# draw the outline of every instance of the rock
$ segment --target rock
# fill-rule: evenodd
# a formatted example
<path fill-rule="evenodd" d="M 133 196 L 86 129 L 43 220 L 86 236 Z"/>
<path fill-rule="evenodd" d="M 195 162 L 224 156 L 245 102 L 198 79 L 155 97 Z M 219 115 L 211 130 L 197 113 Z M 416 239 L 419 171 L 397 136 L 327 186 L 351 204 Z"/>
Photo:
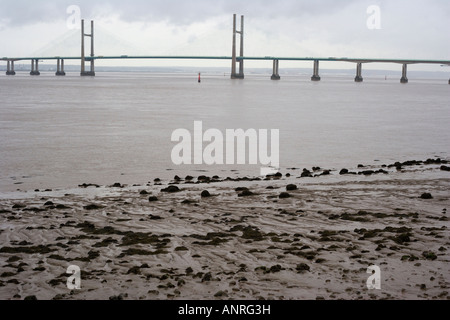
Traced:
<path fill-rule="evenodd" d="M 436 254 L 430 251 L 424 251 L 426 252 L 422 252 L 424 253 L 422 254 L 425 259 L 430 260 L 436 260 L 437 258 Z"/>
<path fill-rule="evenodd" d="M 322 174 L 320 175 L 330 175 L 331 174 L 330 170 L 324 170 Z"/>
<path fill-rule="evenodd" d="M 298 264 L 296 268 L 297 272 L 301 273 L 302 272 L 306 271 L 310 271 L 310 267 L 306 264 L 305 263 L 301 263 L 299 264 Z"/>
<path fill-rule="evenodd" d="M 201 197 L 204 198 L 211 197 L 211 193 L 210 195 L 209 191 L 205 190 L 201 193 Z"/>
<path fill-rule="evenodd" d="M 289 184 L 286 188 L 287 191 L 293 191 L 298 189 L 296 185 L 292 184 Z"/>
<path fill-rule="evenodd" d="M 96 210 L 101 209 L 104 207 L 95 204 L 91 204 L 83 207 L 85 208 L 83 209 L 88 210 Z"/>
<path fill-rule="evenodd" d="M 308 170 L 307 169 L 303 169 L 303 171 L 301 175 L 301 177 L 313 177 L 312 173 Z"/>
<path fill-rule="evenodd" d="M 47 201 L 44 205 L 45 206 L 52 206 L 55 204 L 51 201 Z"/>
<path fill-rule="evenodd" d="M 150 197 L 149 198 L 149 202 L 154 202 L 158 201 L 158 198 L 156 196 L 152 196 Z"/>
<path fill-rule="evenodd" d="M 140 193 L 140 195 L 148 195 L 149 194 L 146 190 L 142 190 Z"/>
<path fill-rule="evenodd" d="M 422 199 L 433 199 L 432 195 L 429 193 L 424 193 L 419 197 Z"/>
<path fill-rule="evenodd" d="M 116 183 L 111 186 L 113 188 L 123 188 L 123 187 L 120 183 Z"/>
<path fill-rule="evenodd" d="M 155 181 L 153 182 L 157 183 L 161 182 L 161 179 L 157 178 L 153 180 Z"/>
<path fill-rule="evenodd" d="M 190 181 L 194 179 L 194 177 L 188 175 L 188 176 L 185 177 L 186 182 L 187 181 Z"/>
<path fill-rule="evenodd" d="M 253 196 L 254 194 L 254 193 L 247 189 L 243 190 L 239 195 L 238 193 L 238 197 L 242 197 Z"/>
<path fill-rule="evenodd" d="M 25 300 L 38 300 L 36 296 L 34 295 L 30 296 L 28 296 L 23 299 Z"/>
<path fill-rule="evenodd" d="M 176 186 L 172 186 L 174 185 L 170 186 L 166 188 L 161 190 L 161 192 L 174 193 L 182 191 Z"/>
<path fill-rule="evenodd" d="M 201 176 L 200 176 L 196 179 L 200 182 L 210 182 L 211 178 L 203 175 Z"/>
<path fill-rule="evenodd" d="M 348 174 L 349 172 L 349 170 L 344 168 L 344 169 L 341 170 L 339 174 L 342 175 Z"/>
<path fill-rule="evenodd" d="M 445 171 L 450 171 L 450 167 L 446 166 L 445 167 L 444 165 L 440 167 L 440 170 Z"/>
<path fill-rule="evenodd" d="M 174 178 L 175 181 L 180 181 L 181 179 L 177 174 Z"/>
<path fill-rule="evenodd" d="M 213 296 L 217 298 L 224 297 L 228 297 L 228 294 L 226 292 L 222 291 L 219 291 Z"/>
<path fill-rule="evenodd" d="M 289 198 L 290 196 L 290 194 L 286 192 L 282 192 L 279 196 L 280 200 L 281 199 Z"/>

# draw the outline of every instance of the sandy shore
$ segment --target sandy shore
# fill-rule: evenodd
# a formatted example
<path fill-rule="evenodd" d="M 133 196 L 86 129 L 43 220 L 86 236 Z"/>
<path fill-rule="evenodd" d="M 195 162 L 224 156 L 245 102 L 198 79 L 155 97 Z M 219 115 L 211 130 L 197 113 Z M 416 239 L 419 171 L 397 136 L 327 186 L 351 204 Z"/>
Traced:
<path fill-rule="evenodd" d="M 75 188 L 63 190 L 19 192 L 1 196 L 0 206 L 0 299 L 22 299 L 32 296 L 42 299 L 294 299 L 449 299 L 450 268 L 449 259 L 450 241 L 447 209 L 450 205 L 450 173 L 441 167 L 448 162 L 421 162 L 392 166 L 349 169 L 349 173 L 341 175 L 339 171 L 310 170 L 312 177 L 298 169 L 290 169 L 281 176 L 264 179 L 229 179 L 225 177 L 172 181 L 151 181 L 148 185 L 116 186 L 83 185 Z M 81 290 L 68 290 L 66 268 L 75 264 L 82 269 Z M 366 271 L 373 264 L 381 268 L 381 290 L 368 290 L 366 284 L 369 275 Z M 209 197 L 200 196 L 207 189 Z M 429 192 L 431 199 L 421 195 Z"/>

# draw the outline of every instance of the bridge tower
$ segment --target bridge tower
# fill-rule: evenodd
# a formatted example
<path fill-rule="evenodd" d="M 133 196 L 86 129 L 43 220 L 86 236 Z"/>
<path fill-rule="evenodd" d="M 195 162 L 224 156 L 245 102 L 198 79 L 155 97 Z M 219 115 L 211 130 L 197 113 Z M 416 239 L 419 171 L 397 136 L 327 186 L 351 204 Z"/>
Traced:
<path fill-rule="evenodd" d="M 241 30 L 239 31 L 237 30 L 237 26 L 236 13 L 233 16 L 233 32 L 232 55 L 232 64 L 231 79 L 244 79 L 244 60 L 242 59 L 244 56 L 244 16 L 241 16 Z M 237 34 L 240 34 L 240 58 L 237 57 L 237 44 L 236 42 Z M 239 61 L 239 73 L 236 72 L 236 65 Z"/>
<path fill-rule="evenodd" d="M 94 21 L 91 20 L 91 33 L 89 34 L 85 34 L 84 20 L 81 20 L 81 76 L 95 76 L 94 56 Z M 86 58 L 85 53 L 85 37 L 90 37 L 91 39 L 91 51 L 90 58 Z M 90 61 L 90 71 L 86 71 L 85 64 L 86 61 Z"/>

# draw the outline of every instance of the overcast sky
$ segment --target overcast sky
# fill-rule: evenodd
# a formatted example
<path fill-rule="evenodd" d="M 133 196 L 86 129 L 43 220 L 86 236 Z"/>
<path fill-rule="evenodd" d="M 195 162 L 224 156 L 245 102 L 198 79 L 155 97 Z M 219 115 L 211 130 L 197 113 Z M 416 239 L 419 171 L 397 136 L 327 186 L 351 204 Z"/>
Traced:
<path fill-rule="evenodd" d="M 450 59 L 450 0 L 247 0 L 69 0 L 0 0 L 0 56 L 57 55 L 68 55 L 79 56 L 79 33 L 70 23 L 73 15 L 66 10 L 73 4 L 80 8 L 82 18 L 96 20 L 96 55 L 125 54 L 210 55 L 231 55 L 232 13 L 245 14 L 245 56 L 295 56 L 385 58 Z M 373 5 L 380 7 L 380 28 L 374 24 L 377 20 L 376 12 L 366 10 Z M 208 61 L 208 65 L 221 65 L 225 64 Z M 368 20 L 374 28 L 368 28 Z M 438 66 L 430 69 L 438 70 Z"/>

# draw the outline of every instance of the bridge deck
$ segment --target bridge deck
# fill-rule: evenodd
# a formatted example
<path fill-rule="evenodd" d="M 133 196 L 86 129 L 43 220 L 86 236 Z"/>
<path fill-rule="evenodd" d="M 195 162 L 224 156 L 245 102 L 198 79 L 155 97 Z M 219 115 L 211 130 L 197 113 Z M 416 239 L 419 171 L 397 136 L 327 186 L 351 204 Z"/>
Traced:
<path fill-rule="evenodd" d="M 378 59 L 356 58 L 345 58 L 330 57 L 326 58 L 314 57 L 275 57 L 271 56 L 257 57 L 246 57 L 238 57 L 238 60 L 268 60 L 291 61 L 329 61 L 340 62 L 363 63 L 388 63 L 411 64 L 435 64 L 450 65 L 450 60 L 434 60 L 412 59 Z M 86 57 L 86 61 L 95 60 L 140 60 L 138 59 L 169 60 L 232 60 L 232 56 L 134 56 L 122 55 L 120 56 L 102 56 Z M 68 57 L 56 56 L 54 57 L 6 57 L 0 58 L 0 61 L 48 60 L 55 60 L 59 59 L 70 60 L 81 60 L 81 57 Z"/>

